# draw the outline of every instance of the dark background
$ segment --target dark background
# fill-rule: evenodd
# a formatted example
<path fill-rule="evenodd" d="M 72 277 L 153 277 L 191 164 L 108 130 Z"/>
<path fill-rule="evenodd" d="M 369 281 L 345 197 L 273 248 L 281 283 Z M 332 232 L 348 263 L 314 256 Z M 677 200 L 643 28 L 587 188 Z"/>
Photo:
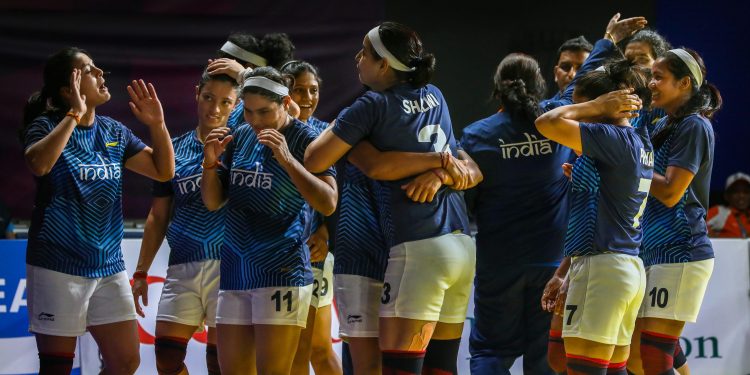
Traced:
<path fill-rule="evenodd" d="M 43 64 L 48 56 L 66 46 L 74 45 L 88 50 L 98 66 L 111 73 L 105 79 L 114 98 L 97 111 L 122 121 L 149 144 L 147 128 L 136 121 L 127 105 L 126 83 L 140 77 L 155 83 L 173 137 L 196 127 L 194 87 L 207 59 L 213 57 L 230 32 L 244 30 L 260 35 L 270 32 L 287 32 L 296 46 L 295 57 L 307 60 L 318 66 L 324 81 L 317 116 L 328 121 L 362 92 L 353 59 L 366 32 L 383 19 L 405 23 L 419 32 L 426 48 L 437 56 L 438 68 L 434 83 L 442 90 L 450 107 L 454 126 L 457 130 L 498 110 L 496 102 L 489 100 L 495 66 L 510 52 L 524 52 L 537 58 L 553 95 L 555 87 L 552 75 L 556 51 L 563 40 L 583 34 L 593 43 L 602 36 L 609 18 L 619 10 L 624 17 L 642 15 L 675 46 L 687 46 L 701 52 L 708 68 L 707 79 L 719 86 L 726 104 L 713 123 L 717 138 L 712 188 L 714 200 L 720 197 L 727 176 L 739 170 L 750 172 L 749 129 L 740 110 L 747 101 L 741 90 L 749 88 L 747 44 L 739 40 L 750 33 L 742 30 L 746 10 L 731 2 L 668 1 L 648 2 L 598 1 L 558 2 L 546 1 L 506 2 L 468 1 L 447 3 L 386 0 L 374 1 L 213 1 L 99 1 L 5 0 L 0 4 L 0 98 L 0 159 L 7 170 L 0 184 L 0 200 L 10 207 L 15 218 L 29 219 L 33 202 L 34 186 L 32 175 L 24 165 L 17 134 L 26 97 L 41 87 Z M 145 218 L 150 204 L 149 181 L 127 171 L 124 178 L 124 213 L 126 218 Z"/>

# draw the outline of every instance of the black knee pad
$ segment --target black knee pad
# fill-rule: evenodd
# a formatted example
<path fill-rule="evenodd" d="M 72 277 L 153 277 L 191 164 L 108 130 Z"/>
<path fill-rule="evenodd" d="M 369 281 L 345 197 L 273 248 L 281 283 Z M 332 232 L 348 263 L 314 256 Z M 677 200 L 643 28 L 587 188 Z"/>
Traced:
<path fill-rule="evenodd" d="M 39 374 L 48 375 L 69 375 L 72 369 L 74 360 L 74 353 L 45 353 L 39 352 L 40 368 Z"/>
<path fill-rule="evenodd" d="M 173 337 L 157 337 L 155 340 L 155 345 L 156 364 L 157 370 L 160 375 L 177 375 L 184 369 L 184 361 L 186 354 L 187 340 Z"/>
<path fill-rule="evenodd" d="M 460 345 L 461 339 L 457 338 L 458 339 L 444 340 L 431 339 L 426 350 L 423 368 L 423 373 L 431 373 L 432 370 L 439 370 L 439 373 L 443 373 L 447 372 L 453 374 L 458 374 L 457 369 L 457 357 Z"/>
<path fill-rule="evenodd" d="M 217 348 L 215 344 L 207 344 L 206 349 L 206 359 L 208 374 L 211 375 L 220 375 L 221 373 L 218 359 Z"/>

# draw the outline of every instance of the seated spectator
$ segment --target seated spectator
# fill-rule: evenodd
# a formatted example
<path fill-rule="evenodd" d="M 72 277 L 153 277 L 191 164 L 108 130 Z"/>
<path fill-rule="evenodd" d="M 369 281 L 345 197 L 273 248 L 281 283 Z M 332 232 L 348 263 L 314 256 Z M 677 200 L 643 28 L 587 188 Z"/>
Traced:
<path fill-rule="evenodd" d="M 714 206 L 709 209 L 707 217 L 707 224 L 709 231 L 709 236 L 713 237 L 732 238 L 748 238 L 748 230 L 750 230 L 750 176 L 741 172 L 737 172 L 727 178 L 725 190 L 725 199 L 728 206 L 720 205 Z"/>

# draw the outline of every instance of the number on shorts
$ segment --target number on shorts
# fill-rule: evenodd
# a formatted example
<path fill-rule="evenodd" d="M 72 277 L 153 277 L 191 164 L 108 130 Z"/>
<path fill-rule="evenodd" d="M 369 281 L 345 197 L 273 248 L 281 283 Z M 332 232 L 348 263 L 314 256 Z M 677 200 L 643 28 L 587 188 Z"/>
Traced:
<path fill-rule="evenodd" d="M 647 204 L 648 193 L 650 191 L 650 187 L 652 180 L 650 179 L 645 179 L 641 178 L 639 183 L 639 187 L 638 191 L 647 193 L 646 197 L 644 199 L 640 207 L 638 212 L 633 219 L 633 228 L 638 228 L 640 225 L 640 219 L 643 214 Z"/>
<path fill-rule="evenodd" d="M 329 288 L 329 284 L 328 279 L 324 277 L 322 280 L 321 295 L 322 296 L 326 296 L 328 293 Z"/>
<path fill-rule="evenodd" d="M 282 298 L 281 294 L 281 290 L 277 290 L 272 296 L 271 299 L 275 301 L 276 305 L 275 306 L 277 312 L 281 311 L 282 300 L 287 302 L 286 311 L 291 313 L 292 307 L 292 291 L 287 291 Z"/>
<path fill-rule="evenodd" d="M 665 288 L 659 288 L 655 287 L 648 293 L 651 298 L 651 306 L 653 307 L 657 306 L 661 308 L 667 307 L 668 299 L 668 290 Z"/>
<path fill-rule="evenodd" d="M 319 282 L 316 278 L 314 281 L 313 279 L 313 291 L 312 293 L 314 297 L 318 298 L 319 296 L 318 297 Z"/>
<path fill-rule="evenodd" d="M 389 283 L 385 282 L 383 285 L 383 294 L 381 298 L 381 302 L 382 304 L 386 304 L 390 302 L 391 296 L 390 297 L 391 286 Z"/>
<path fill-rule="evenodd" d="M 565 309 L 569 311 L 569 313 L 568 318 L 566 322 L 566 325 L 571 325 L 572 323 L 572 319 L 574 314 L 577 310 L 578 305 L 566 305 Z"/>

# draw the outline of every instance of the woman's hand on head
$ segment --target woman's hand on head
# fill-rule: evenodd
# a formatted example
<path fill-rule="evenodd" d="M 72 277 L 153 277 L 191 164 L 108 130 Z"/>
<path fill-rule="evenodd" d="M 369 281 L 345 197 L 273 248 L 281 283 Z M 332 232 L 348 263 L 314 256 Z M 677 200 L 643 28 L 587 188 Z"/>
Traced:
<path fill-rule="evenodd" d="M 638 117 L 638 112 L 642 107 L 641 99 L 637 95 L 633 94 L 634 90 L 631 88 L 614 91 L 602 95 L 595 99 L 594 102 L 596 104 L 601 116 L 613 119 L 628 118 Z"/>

